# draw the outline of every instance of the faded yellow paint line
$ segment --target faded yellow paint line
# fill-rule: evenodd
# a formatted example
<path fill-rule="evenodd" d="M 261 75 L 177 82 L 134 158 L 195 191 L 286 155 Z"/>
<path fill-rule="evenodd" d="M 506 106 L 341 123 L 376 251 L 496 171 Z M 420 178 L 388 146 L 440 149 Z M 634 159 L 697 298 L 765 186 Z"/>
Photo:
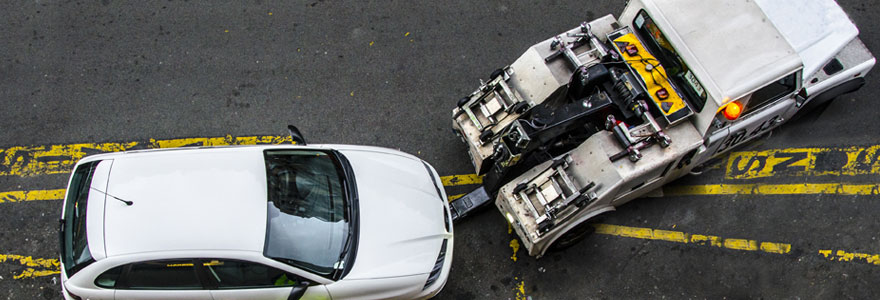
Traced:
<path fill-rule="evenodd" d="M 880 266 L 880 254 L 853 253 L 842 250 L 818 250 L 819 254 L 825 256 L 823 257 L 831 261 L 851 262 L 854 261 L 863 261 L 867 263 Z"/>
<path fill-rule="evenodd" d="M 663 188 L 664 195 L 737 195 L 741 194 L 748 195 L 776 195 L 799 194 L 826 194 L 849 195 L 876 195 L 880 194 L 880 184 L 859 184 L 837 183 L 805 183 L 803 184 L 721 184 L 699 185 L 675 186 L 667 186 Z"/>
<path fill-rule="evenodd" d="M 736 194 L 763 195 L 808 194 L 868 195 L 880 195 L 880 184 L 854 184 L 832 183 L 824 183 L 822 184 L 780 184 L 776 185 L 766 184 L 728 184 L 706 185 L 676 186 L 668 186 L 663 188 L 663 196 L 710 195 L 732 195 Z M 0 192 L 0 203 L 11 202 L 54 200 L 62 200 L 66 189 L 53 189 L 51 190 L 13 191 L 5 192 Z M 467 194 L 457 194 L 446 197 L 450 202 L 462 197 Z"/>
<path fill-rule="evenodd" d="M 54 200 L 60 200 L 64 198 L 65 194 L 65 189 L 56 189 L 52 190 L 44 190 L 20 191 L 0 192 L 0 203 L 11 202 L 33 201 Z"/>
<path fill-rule="evenodd" d="M 454 186 L 474 184 L 482 184 L 482 176 L 475 174 L 466 174 L 464 175 L 456 175 L 442 176 L 441 180 L 444 186 Z"/>
<path fill-rule="evenodd" d="M 762 242 L 760 245 L 760 249 L 765 252 L 782 254 L 791 252 L 791 245 L 789 244 L 776 243 Z"/>
<path fill-rule="evenodd" d="M 624 226 L 605 224 L 593 224 L 596 229 L 595 233 L 608 235 L 641 239 L 656 240 L 689 244 L 687 243 L 716 247 L 721 247 L 734 250 L 751 251 L 761 251 L 769 253 L 784 254 L 791 252 L 791 245 L 783 243 L 763 242 L 759 242 L 754 240 L 742 239 L 724 238 L 713 236 L 694 234 L 676 231 L 671 231 L 656 229 Z"/>
<path fill-rule="evenodd" d="M 141 141 L 114 143 L 86 143 L 28 146 L 17 146 L 5 148 L 0 148 L 0 176 L 33 176 L 51 174 L 69 173 L 77 161 L 88 155 L 100 153 L 143 149 L 166 148 L 189 146 L 215 146 L 238 145 L 273 144 L 289 143 L 291 140 L 289 136 L 253 136 L 235 137 L 228 135 L 224 137 L 204 137 L 173 139 Z"/>
<path fill-rule="evenodd" d="M 14 279 L 30 278 L 33 277 L 48 276 L 60 273 L 60 264 L 58 259 L 53 259 L 35 258 L 28 256 L 13 254 L 0 254 L 0 263 L 15 263 L 23 266 L 28 267 L 20 273 L 12 275 Z M 36 268 L 42 268 L 40 269 L 34 269 Z"/>
<path fill-rule="evenodd" d="M 532 298 L 528 296 L 527 296 L 525 292 L 525 285 L 523 280 L 519 280 L 519 278 L 515 276 L 514 280 L 518 280 L 519 281 L 514 288 L 516 293 L 515 298 L 517 300 L 528 300 Z"/>
<path fill-rule="evenodd" d="M 510 241 L 509 245 L 512 250 L 512 256 L 510 257 L 514 262 L 517 261 L 517 253 L 520 247 L 520 245 L 517 239 L 515 238 Z"/>
<path fill-rule="evenodd" d="M 36 270 L 32 268 L 27 268 L 27 269 L 18 274 L 14 274 L 12 279 L 18 279 L 38 277 L 55 275 L 60 274 L 60 270 Z"/>
<path fill-rule="evenodd" d="M 744 179 L 777 176 L 813 176 L 832 175 L 836 176 L 845 175 L 853 176 L 858 175 L 875 175 L 880 174 L 880 145 L 864 147 L 809 148 L 771 149 L 773 150 L 733 152 L 728 157 L 726 169 L 726 177 L 730 179 Z"/>

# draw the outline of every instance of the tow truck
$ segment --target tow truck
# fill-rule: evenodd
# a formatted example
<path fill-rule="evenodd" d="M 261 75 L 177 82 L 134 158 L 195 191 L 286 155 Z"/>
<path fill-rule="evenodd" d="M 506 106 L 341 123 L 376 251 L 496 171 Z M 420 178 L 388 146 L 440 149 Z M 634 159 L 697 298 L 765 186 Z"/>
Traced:
<path fill-rule="evenodd" d="M 510 223 L 530 255 L 540 257 L 550 248 L 566 248 L 581 239 L 591 228 L 587 221 L 690 173 L 732 149 L 761 136 L 789 120 L 865 85 L 865 76 L 876 60 L 858 37 L 858 29 L 834 0 L 748 0 L 726 1 L 680 0 L 629 0 L 619 18 L 609 14 L 530 46 L 515 62 L 497 70 L 473 93 L 459 100 L 452 113 L 454 130 L 463 140 L 476 173 L 484 177 L 481 187 L 451 203 L 456 221 L 492 202 Z"/>

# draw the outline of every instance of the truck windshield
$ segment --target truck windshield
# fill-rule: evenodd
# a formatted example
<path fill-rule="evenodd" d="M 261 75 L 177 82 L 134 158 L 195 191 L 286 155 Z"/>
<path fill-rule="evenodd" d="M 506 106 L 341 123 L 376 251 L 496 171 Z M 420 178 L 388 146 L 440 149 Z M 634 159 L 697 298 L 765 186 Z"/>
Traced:
<path fill-rule="evenodd" d="M 60 235 L 61 257 L 67 276 L 71 276 L 86 266 L 94 261 L 88 247 L 86 231 L 86 211 L 92 178 L 99 161 L 82 164 L 76 168 L 67 191 L 63 218 L 61 221 Z"/>
<path fill-rule="evenodd" d="M 333 154 L 322 151 L 298 150 L 266 150 L 264 154 L 266 164 L 268 191 L 268 205 L 267 232 L 264 252 L 265 256 L 326 277 L 331 275 L 344 253 L 351 229 L 350 222 L 352 212 L 349 207 L 341 163 Z"/>
<path fill-rule="evenodd" d="M 646 12 L 642 9 L 636 17 L 633 24 L 637 34 L 651 53 L 657 58 L 666 71 L 668 76 L 677 90 L 681 91 L 685 94 L 685 98 L 694 106 L 696 112 L 700 112 L 705 104 L 707 97 L 704 88 L 678 54 L 662 32 Z"/>

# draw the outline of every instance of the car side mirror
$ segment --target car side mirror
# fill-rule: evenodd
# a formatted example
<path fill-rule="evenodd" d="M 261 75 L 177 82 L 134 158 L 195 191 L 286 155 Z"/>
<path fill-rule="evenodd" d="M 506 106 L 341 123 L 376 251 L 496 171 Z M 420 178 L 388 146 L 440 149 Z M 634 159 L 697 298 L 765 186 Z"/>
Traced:
<path fill-rule="evenodd" d="M 306 291 L 309 286 L 309 282 L 304 280 L 299 280 L 293 287 L 289 295 L 288 300 L 297 300 L 301 298 L 302 298 Z"/>
<path fill-rule="evenodd" d="M 291 137 L 293 142 L 298 145 L 305 145 L 307 144 L 304 138 L 298 128 L 292 125 L 288 125 L 287 128 Z"/>

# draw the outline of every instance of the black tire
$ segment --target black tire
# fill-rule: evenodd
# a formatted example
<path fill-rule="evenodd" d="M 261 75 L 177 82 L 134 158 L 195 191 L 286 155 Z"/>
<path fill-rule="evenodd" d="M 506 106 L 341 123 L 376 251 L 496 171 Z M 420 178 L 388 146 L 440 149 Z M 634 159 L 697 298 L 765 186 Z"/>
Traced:
<path fill-rule="evenodd" d="M 822 112 L 836 99 L 840 96 L 859 90 L 863 86 L 865 85 L 866 81 L 863 77 L 858 77 L 838 85 L 827 90 L 816 96 L 799 110 L 795 114 L 790 120 L 797 120 L 815 111 Z"/>
<path fill-rule="evenodd" d="M 463 107 L 470 99 L 470 97 L 463 97 L 458 100 L 457 105 L 459 108 Z"/>
<path fill-rule="evenodd" d="M 524 102 L 518 102 L 516 103 L 510 107 L 509 112 L 511 112 L 517 114 L 521 114 L 525 112 L 528 108 L 528 103 Z"/>
<path fill-rule="evenodd" d="M 481 142 L 485 143 L 491 140 L 494 135 L 494 133 L 488 128 L 487 128 L 480 134 L 479 138 Z"/>
<path fill-rule="evenodd" d="M 591 223 L 587 222 L 583 222 L 568 231 L 558 238 L 548 249 L 548 251 L 553 252 L 557 252 L 562 251 L 575 245 L 594 232 L 595 232 L 595 227 L 593 227 Z"/>
<path fill-rule="evenodd" d="M 490 75 L 489 79 L 490 81 L 503 74 L 504 73 L 503 69 L 499 69 L 501 68 L 494 70 Z"/>
<path fill-rule="evenodd" d="M 517 184 L 514 188 L 512 192 L 513 194 L 517 194 L 523 190 L 527 187 L 527 184 L 524 182 Z"/>

